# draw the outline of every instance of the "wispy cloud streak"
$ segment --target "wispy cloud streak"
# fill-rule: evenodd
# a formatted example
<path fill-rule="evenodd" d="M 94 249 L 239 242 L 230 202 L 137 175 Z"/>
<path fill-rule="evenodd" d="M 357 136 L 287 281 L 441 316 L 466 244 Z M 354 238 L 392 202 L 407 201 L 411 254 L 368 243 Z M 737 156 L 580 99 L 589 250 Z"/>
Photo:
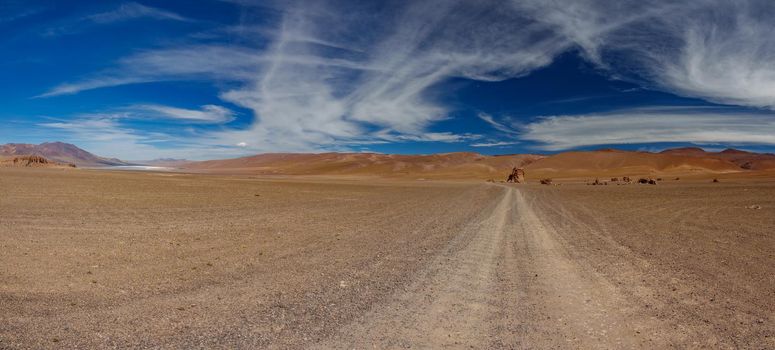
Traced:
<path fill-rule="evenodd" d="M 110 24 L 145 18 L 159 20 L 166 20 L 184 22 L 192 22 L 193 20 L 173 12 L 153 7 L 147 6 L 134 2 L 128 2 L 120 5 L 115 9 L 78 18 L 69 23 L 55 27 L 51 27 L 42 34 L 46 36 L 54 37 L 58 36 L 78 33 L 93 26 Z"/>
<path fill-rule="evenodd" d="M 117 8 L 111 11 L 91 15 L 86 18 L 96 23 L 105 24 L 140 18 L 149 18 L 161 20 L 190 21 L 189 19 L 173 12 L 147 6 L 135 2 L 123 3 Z"/>
<path fill-rule="evenodd" d="M 537 142 L 540 149 L 555 151 L 585 146 L 669 142 L 681 142 L 731 144 L 760 144 L 775 145 L 775 114 L 749 113 L 732 112 L 723 110 L 695 110 L 683 108 L 651 108 L 626 110 L 603 114 L 551 116 L 543 117 L 532 123 L 527 124 L 521 128 L 521 139 Z"/>
<path fill-rule="evenodd" d="M 227 123 L 234 120 L 234 112 L 226 108 L 215 105 L 203 105 L 200 110 L 195 110 L 159 105 L 139 105 L 128 108 L 134 111 L 141 116 L 166 118 L 197 123 L 211 123 L 218 124 Z"/>

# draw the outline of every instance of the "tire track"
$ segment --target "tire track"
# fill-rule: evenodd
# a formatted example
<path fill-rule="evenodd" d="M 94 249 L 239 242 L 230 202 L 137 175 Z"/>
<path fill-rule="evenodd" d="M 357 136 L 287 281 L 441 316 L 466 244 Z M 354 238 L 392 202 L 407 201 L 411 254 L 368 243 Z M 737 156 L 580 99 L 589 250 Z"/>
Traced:
<path fill-rule="evenodd" d="M 488 332 L 484 331 L 491 315 L 498 313 L 500 302 L 497 293 L 495 273 L 498 267 L 498 255 L 506 237 L 505 229 L 514 200 L 514 191 L 506 190 L 497 205 L 486 212 L 480 220 L 467 228 L 451 242 L 445 252 L 436 257 L 430 268 L 418 275 L 410 286 L 383 306 L 378 307 L 354 323 L 329 343 L 321 345 L 321 348 L 411 347 L 415 348 L 452 347 L 467 347 L 484 348 L 490 340 Z"/>

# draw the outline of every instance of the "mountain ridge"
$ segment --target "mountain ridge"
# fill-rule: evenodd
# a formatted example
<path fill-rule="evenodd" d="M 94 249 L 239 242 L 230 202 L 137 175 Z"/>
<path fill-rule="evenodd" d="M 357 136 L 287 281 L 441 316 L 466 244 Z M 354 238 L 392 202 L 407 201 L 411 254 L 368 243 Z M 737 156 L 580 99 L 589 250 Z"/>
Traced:
<path fill-rule="evenodd" d="M 132 164 L 115 158 L 100 157 L 82 149 L 72 144 L 56 141 L 52 142 L 45 142 L 40 144 L 10 143 L 0 145 L 0 156 L 40 156 L 56 162 L 71 164 L 81 167 L 90 167 L 113 166 L 130 165 Z"/>
<path fill-rule="evenodd" d="M 17 143 L 0 145 L 0 156 L 41 156 L 56 162 L 84 167 L 97 167 L 144 164 L 174 168 L 184 172 L 234 174 L 279 175 L 336 175 L 436 179 L 501 179 L 514 167 L 526 168 L 528 178 L 551 177 L 571 177 L 673 174 L 678 175 L 736 173 L 764 170 L 775 170 L 775 154 L 750 152 L 729 148 L 719 152 L 709 152 L 699 147 L 685 147 L 666 149 L 659 152 L 632 151 L 607 148 L 591 151 L 569 151 L 549 155 L 529 154 L 484 155 L 476 152 L 459 152 L 413 155 L 373 153 L 345 153 L 333 152 L 311 153 L 265 153 L 236 158 L 199 161 L 169 158 L 132 163 L 113 158 L 100 157 L 71 144 L 60 142 L 48 142 L 37 145 Z"/>

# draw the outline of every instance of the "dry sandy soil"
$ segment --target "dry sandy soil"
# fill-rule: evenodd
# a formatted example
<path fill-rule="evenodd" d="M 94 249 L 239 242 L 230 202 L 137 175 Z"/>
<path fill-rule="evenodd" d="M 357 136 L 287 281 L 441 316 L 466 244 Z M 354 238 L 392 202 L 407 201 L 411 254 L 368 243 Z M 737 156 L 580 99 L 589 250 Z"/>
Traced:
<path fill-rule="evenodd" d="M 39 169 L 0 169 L 0 348 L 440 348 L 775 348 L 775 184 L 770 182 L 670 183 L 658 186 L 508 185 L 475 182 L 353 181 L 307 178 L 269 178 Z"/>

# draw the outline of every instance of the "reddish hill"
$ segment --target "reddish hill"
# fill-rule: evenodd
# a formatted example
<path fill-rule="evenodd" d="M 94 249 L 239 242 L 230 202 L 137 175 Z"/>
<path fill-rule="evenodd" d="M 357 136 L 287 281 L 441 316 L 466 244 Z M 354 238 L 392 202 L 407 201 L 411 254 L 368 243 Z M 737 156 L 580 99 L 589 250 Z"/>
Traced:
<path fill-rule="evenodd" d="M 532 155 L 517 155 L 487 156 L 475 153 L 453 153 L 429 155 L 394 155 L 367 153 L 325 153 L 315 154 L 281 153 L 264 154 L 240 158 L 186 163 L 179 167 L 185 171 L 232 174 L 297 175 L 341 175 L 441 179 L 488 179 L 503 180 L 513 167 L 525 167 L 527 179 L 550 178 L 568 178 L 622 176 L 701 176 L 734 173 L 742 174 L 754 170 L 775 169 L 775 156 L 734 150 L 714 153 L 705 151 L 700 148 L 679 148 L 656 153 L 625 151 L 611 149 L 582 152 L 566 152 L 550 156 Z"/>
<path fill-rule="evenodd" d="M 681 148 L 677 149 L 671 149 L 661 152 L 662 154 L 681 155 L 717 159 L 731 162 L 735 164 L 739 167 L 746 170 L 775 170 L 775 154 L 750 152 L 746 151 L 728 148 L 720 152 L 707 152 L 699 148 Z M 685 150 L 695 150 L 688 152 Z"/>
<path fill-rule="evenodd" d="M 35 155 L 43 157 L 56 162 L 74 164 L 78 166 L 94 167 L 101 166 L 128 165 L 130 164 L 117 159 L 100 157 L 81 149 L 74 145 L 60 142 L 50 142 L 37 145 L 31 144 L 10 144 L 0 145 L 0 156 L 24 156 Z"/>
<path fill-rule="evenodd" d="M 215 173 L 241 173 L 287 175 L 358 175 L 392 177 L 450 179 L 500 179 L 508 174 L 512 167 L 521 167 L 542 158 L 538 155 L 521 155 L 487 156 L 475 153 L 452 153 L 428 155 L 392 155 L 369 153 L 331 153 L 311 154 L 273 153 L 233 159 L 194 162 L 181 166 L 184 170 Z"/>
<path fill-rule="evenodd" d="M 669 152 L 657 153 L 607 150 L 601 151 L 577 152 L 565 152 L 545 158 L 528 165 L 526 170 L 528 178 L 550 177 L 554 178 L 624 176 L 646 176 L 666 174 L 703 174 L 737 172 L 744 171 L 738 165 L 727 160 L 700 156 L 700 150 L 692 149 L 682 149 Z"/>
<path fill-rule="evenodd" d="M 662 154 L 675 155 L 682 156 L 704 156 L 709 153 L 701 148 L 697 147 L 683 147 L 681 148 L 677 148 L 665 150 L 659 153 Z"/>

